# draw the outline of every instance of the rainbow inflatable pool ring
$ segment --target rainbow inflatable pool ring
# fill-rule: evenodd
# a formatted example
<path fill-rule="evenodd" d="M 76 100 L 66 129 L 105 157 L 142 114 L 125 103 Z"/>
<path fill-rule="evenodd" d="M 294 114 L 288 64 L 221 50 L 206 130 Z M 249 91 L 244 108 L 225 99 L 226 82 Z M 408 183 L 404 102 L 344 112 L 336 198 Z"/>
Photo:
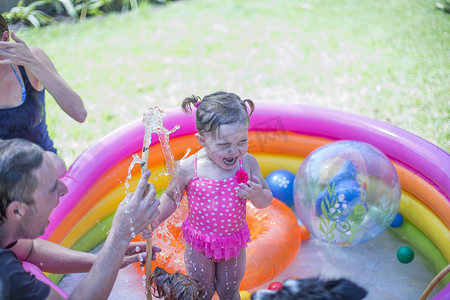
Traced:
<path fill-rule="evenodd" d="M 295 173 L 304 158 L 316 148 L 337 140 L 355 140 L 369 143 L 383 152 L 393 163 L 400 178 L 402 189 L 400 212 L 405 220 L 402 226 L 393 230 L 416 250 L 421 252 L 438 274 L 450 261 L 450 201 L 450 156 L 445 151 L 414 135 L 391 125 L 348 113 L 316 107 L 293 104 L 258 103 L 250 121 L 250 141 L 249 150 L 259 161 L 264 176 L 276 169 L 286 169 Z M 63 179 L 70 190 L 51 215 L 51 221 L 43 238 L 77 250 L 89 251 L 103 241 L 110 226 L 115 209 L 125 194 L 124 182 L 133 154 L 141 151 L 144 129 L 141 120 L 136 120 L 110 133 L 84 152 L 70 168 Z M 266 258 L 256 274 L 251 274 L 255 266 L 248 266 L 246 276 L 252 277 L 241 288 L 246 289 L 271 279 L 283 270 L 295 256 L 300 243 L 299 231 L 292 231 L 271 241 L 270 247 L 280 248 L 282 255 Z M 190 147 L 194 152 L 199 149 L 194 134 L 196 130 L 193 116 L 184 114 L 180 108 L 166 112 L 164 127 L 171 128 L 178 124 L 182 127 L 172 134 L 170 144 L 176 159 L 180 159 Z M 159 145 L 155 143 L 151 147 L 149 157 L 149 167 L 152 171 L 153 182 L 161 193 L 169 182 L 166 177 L 158 175 L 165 171 L 163 155 Z M 139 178 L 139 168 L 134 169 L 130 190 L 133 190 Z M 249 262 L 253 254 L 256 259 L 264 258 L 265 249 L 261 242 L 262 250 L 248 256 Z M 275 224 L 284 223 L 284 217 L 272 217 Z M 52 281 L 57 282 L 61 276 L 51 275 Z M 284 204 L 274 201 L 274 205 L 283 208 Z M 151 141 L 158 141 L 155 134 Z M 447 276 L 444 280 L 445 285 L 449 281 Z M 282 216 L 290 216 L 288 211 Z M 254 226 L 253 231 L 259 230 Z"/>

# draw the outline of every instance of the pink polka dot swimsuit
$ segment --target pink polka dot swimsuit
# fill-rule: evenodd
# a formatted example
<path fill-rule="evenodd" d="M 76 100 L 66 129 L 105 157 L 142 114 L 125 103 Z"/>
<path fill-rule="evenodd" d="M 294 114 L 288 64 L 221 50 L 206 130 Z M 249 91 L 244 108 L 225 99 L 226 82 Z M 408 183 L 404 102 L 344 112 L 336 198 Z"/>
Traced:
<path fill-rule="evenodd" d="M 242 248 L 245 248 L 250 240 L 250 231 L 245 220 L 246 214 L 246 200 L 238 196 L 235 189 L 239 184 L 235 176 L 222 180 L 211 179 L 197 176 L 197 158 L 195 155 L 194 160 L 194 177 L 189 183 L 186 189 L 187 196 L 189 201 L 189 214 L 182 226 L 183 235 L 187 243 L 191 245 L 195 251 L 202 252 L 208 257 L 216 261 L 238 256 Z M 240 160 L 240 168 L 242 171 L 242 160 Z"/>

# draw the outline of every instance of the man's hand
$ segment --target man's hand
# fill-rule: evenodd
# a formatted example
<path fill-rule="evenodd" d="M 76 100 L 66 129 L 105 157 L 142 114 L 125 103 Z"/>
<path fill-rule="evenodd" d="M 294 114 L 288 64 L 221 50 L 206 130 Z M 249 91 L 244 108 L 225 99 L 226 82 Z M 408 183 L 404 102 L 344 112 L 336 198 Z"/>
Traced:
<path fill-rule="evenodd" d="M 140 261 L 141 265 L 145 265 L 146 258 L 147 258 L 146 248 L 146 244 L 145 240 L 140 242 L 131 242 L 128 247 L 128 248 L 121 265 L 121 269 L 133 263 Z M 152 260 L 156 260 L 156 253 L 162 251 L 159 247 L 152 245 Z"/>
<path fill-rule="evenodd" d="M 150 170 L 142 174 L 142 175 L 140 180 L 134 193 L 130 193 L 120 204 L 117 209 L 110 232 L 110 234 L 116 234 L 120 235 L 119 240 L 128 244 L 132 238 L 143 231 L 158 216 L 159 212 L 158 207 L 160 202 L 156 198 L 156 193 L 155 186 L 147 182 L 150 175 Z"/>

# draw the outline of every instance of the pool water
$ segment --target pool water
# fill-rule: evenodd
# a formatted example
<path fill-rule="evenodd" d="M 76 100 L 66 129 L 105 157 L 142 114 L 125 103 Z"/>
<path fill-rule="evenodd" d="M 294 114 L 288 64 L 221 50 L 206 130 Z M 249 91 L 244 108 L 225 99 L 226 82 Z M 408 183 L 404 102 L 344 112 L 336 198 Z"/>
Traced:
<path fill-rule="evenodd" d="M 269 282 L 249 291 L 251 292 L 263 288 L 267 288 L 272 281 L 283 281 L 292 276 L 303 278 L 320 277 L 324 279 L 335 279 L 344 277 L 369 290 L 366 299 L 388 299 L 393 300 L 418 299 L 428 285 L 434 277 L 433 271 L 429 270 L 420 253 L 415 253 L 415 258 L 410 264 L 403 264 L 397 261 L 396 254 L 397 249 L 404 245 L 389 229 L 373 240 L 366 243 L 352 247 L 341 247 L 326 244 L 313 237 L 309 240 L 302 243 L 298 253 L 291 265 L 285 271 Z M 146 300 L 142 279 L 133 266 L 128 266 L 120 271 L 109 300 L 124 300 L 122 299 Z M 70 293 L 86 274 L 71 274 L 64 277 L 59 285 L 63 290 Z M 428 299 L 437 294 L 442 287 L 438 285 L 433 291 Z M 98 248 L 93 251 L 98 252 Z"/>

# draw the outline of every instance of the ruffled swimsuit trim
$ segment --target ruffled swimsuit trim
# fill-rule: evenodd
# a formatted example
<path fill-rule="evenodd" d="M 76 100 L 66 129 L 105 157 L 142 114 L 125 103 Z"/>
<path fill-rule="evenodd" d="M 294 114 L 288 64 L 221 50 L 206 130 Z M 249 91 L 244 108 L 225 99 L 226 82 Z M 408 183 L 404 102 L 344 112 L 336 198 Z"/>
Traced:
<path fill-rule="evenodd" d="M 238 257 L 241 249 L 247 247 L 247 243 L 250 242 L 250 231 L 247 222 L 245 222 L 243 229 L 237 233 L 230 236 L 213 236 L 202 233 L 189 226 L 189 217 L 188 215 L 181 228 L 183 232 L 183 236 L 188 244 L 189 243 L 194 250 L 198 252 L 203 252 L 205 256 L 211 258 L 216 261 L 220 261 L 224 257 L 226 261 L 232 257 Z"/>
<path fill-rule="evenodd" d="M 238 257 L 242 248 L 246 248 L 249 241 L 250 243 L 250 231 L 247 223 L 245 220 L 245 200 L 239 197 L 233 189 L 228 188 L 228 186 L 238 186 L 238 181 L 235 176 L 224 180 L 220 180 L 198 177 L 197 174 L 197 158 L 195 154 L 194 161 L 194 177 L 189 184 L 187 189 L 190 209 L 190 213 L 194 216 L 187 215 L 185 220 L 182 225 L 183 236 L 188 244 L 197 252 L 203 252 L 205 256 L 217 262 L 223 259 L 229 260 L 232 257 Z M 194 189 L 197 182 L 201 185 L 206 184 L 226 186 L 225 190 L 229 191 L 229 194 L 222 196 L 232 202 L 230 205 L 237 204 L 236 210 L 233 209 L 234 213 L 230 220 L 227 219 L 228 224 L 239 224 L 237 228 L 228 233 L 228 230 L 222 231 L 218 230 L 217 234 L 209 234 L 204 232 L 195 221 L 198 216 L 193 210 L 196 206 L 196 201 L 207 201 L 199 199 L 203 196 L 189 192 Z M 211 197 L 209 193 L 214 194 L 214 191 L 202 190 L 202 193 L 205 193 L 204 197 Z M 242 160 L 240 160 L 240 167 L 239 171 L 243 170 Z M 216 215 L 217 222 L 221 221 L 220 217 Z M 232 222 L 238 219 L 238 222 Z"/>

